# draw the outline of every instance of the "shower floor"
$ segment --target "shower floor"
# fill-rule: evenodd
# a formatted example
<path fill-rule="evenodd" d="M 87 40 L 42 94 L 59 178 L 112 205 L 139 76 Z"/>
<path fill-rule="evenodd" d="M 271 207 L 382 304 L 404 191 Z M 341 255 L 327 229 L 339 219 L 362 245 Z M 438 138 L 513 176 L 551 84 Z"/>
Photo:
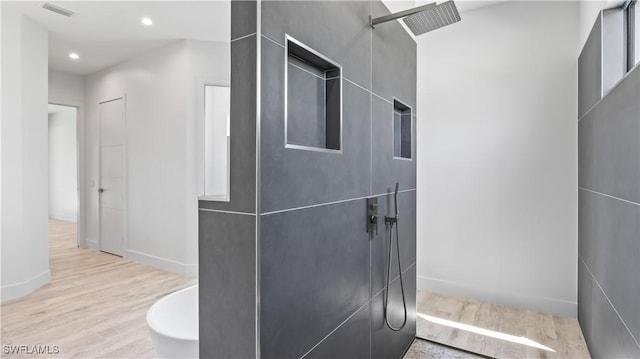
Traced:
<path fill-rule="evenodd" d="M 423 291 L 417 291 L 417 337 L 491 357 L 502 358 L 590 358 L 580 327 L 576 319 L 546 314 L 458 297 Z"/>
<path fill-rule="evenodd" d="M 487 357 L 478 355 L 442 345 L 417 338 L 402 359 L 482 359 Z"/>

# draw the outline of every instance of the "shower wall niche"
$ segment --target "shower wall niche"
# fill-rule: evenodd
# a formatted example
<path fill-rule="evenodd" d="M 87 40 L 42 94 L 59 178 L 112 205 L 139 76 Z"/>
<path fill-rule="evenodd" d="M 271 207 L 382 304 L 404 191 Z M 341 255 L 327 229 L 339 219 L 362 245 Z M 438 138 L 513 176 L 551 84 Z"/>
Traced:
<path fill-rule="evenodd" d="M 416 43 L 397 21 L 370 28 L 369 17 L 389 14 L 382 1 L 232 1 L 231 84 L 230 193 L 229 202 L 200 201 L 199 265 L 200 271 L 200 358 L 312 359 L 310 358 L 399 359 L 415 339 L 416 325 Z M 388 289 L 390 322 L 401 323 L 403 310 L 398 267 L 392 266 L 390 289 L 386 283 L 386 258 L 389 230 L 383 218 L 394 214 L 393 193 L 397 181 L 399 185 L 398 203 L 401 268 L 407 300 L 408 325 L 396 333 L 384 324 L 384 297 Z M 366 232 L 366 199 L 370 197 L 378 198 L 379 233 Z M 396 113 L 400 115 L 396 132 L 393 119 Z"/>
<path fill-rule="evenodd" d="M 394 98 L 393 127 L 393 133 L 394 157 L 396 158 L 411 159 L 412 133 L 412 109 L 398 100 Z"/>
<path fill-rule="evenodd" d="M 323 55 L 286 34 L 285 49 L 286 54 L 285 75 L 286 92 L 285 97 L 285 143 L 288 148 L 309 149 L 322 149 L 339 151 L 341 147 L 342 101 L 342 70 L 340 66 Z"/>

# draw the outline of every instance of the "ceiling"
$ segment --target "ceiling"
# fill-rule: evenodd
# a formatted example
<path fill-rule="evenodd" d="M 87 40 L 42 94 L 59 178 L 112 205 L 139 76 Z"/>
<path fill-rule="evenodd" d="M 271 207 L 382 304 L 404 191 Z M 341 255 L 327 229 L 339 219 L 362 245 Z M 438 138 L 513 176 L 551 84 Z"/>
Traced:
<path fill-rule="evenodd" d="M 50 1 L 54 4 L 77 12 L 71 17 L 66 17 L 42 8 L 44 1 L 2 2 L 2 7 L 12 7 L 49 30 L 49 69 L 82 75 L 90 74 L 178 39 L 187 39 L 228 42 L 230 38 L 230 1 Z M 154 22 L 152 26 L 146 27 L 141 24 L 141 17 L 150 17 Z M 68 56 L 71 51 L 79 54 L 80 59 L 73 61 Z"/>
<path fill-rule="evenodd" d="M 66 17 L 42 8 L 44 1 L 30 1 L 2 2 L 2 8 L 9 7 L 13 8 L 45 27 L 49 32 L 49 69 L 82 75 L 90 74 L 179 39 L 187 39 L 228 42 L 230 38 L 230 1 L 50 1 L 54 4 L 77 12 L 71 17 Z M 456 5 L 461 13 L 509 0 L 456 0 Z M 383 0 L 392 13 L 434 1 L 428 0 Z M 147 28 L 140 23 L 141 17 L 149 17 L 155 23 Z M 69 52 L 79 53 L 80 59 L 74 61 L 69 58 Z"/>

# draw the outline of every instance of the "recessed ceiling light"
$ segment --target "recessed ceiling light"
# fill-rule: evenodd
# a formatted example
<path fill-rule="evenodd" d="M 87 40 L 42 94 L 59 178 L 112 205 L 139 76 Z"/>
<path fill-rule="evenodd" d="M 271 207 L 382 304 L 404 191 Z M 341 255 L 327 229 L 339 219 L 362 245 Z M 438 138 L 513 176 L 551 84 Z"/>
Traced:
<path fill-rule="evenodd" d="M 69 58 L 73 59 L 74 60 L 78 60 L 79 58 L 79 57 L 78 53 L 72 52 L 70 53 L 69 54 Z"/>
<path fill-rule="evenodd" d="M 146 26 L 150 26 L 154 23 L 153 22 L 150 18 L 146 17 L 144 17 L 141 19 L 141 23 Z"/>

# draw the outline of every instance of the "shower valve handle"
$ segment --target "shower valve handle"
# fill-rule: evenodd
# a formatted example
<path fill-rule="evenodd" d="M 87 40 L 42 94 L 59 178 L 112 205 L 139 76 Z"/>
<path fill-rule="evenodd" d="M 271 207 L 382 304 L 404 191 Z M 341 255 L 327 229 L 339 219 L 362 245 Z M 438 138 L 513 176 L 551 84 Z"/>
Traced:
<path fill-rule="evenodd" d="M 378 233 L 378 201 L 377 197 L 371 197 L 366 200 L 367 207 L 366 226 L 366 231 L 369 233 L 375 232 L 376 236 Z"/>

